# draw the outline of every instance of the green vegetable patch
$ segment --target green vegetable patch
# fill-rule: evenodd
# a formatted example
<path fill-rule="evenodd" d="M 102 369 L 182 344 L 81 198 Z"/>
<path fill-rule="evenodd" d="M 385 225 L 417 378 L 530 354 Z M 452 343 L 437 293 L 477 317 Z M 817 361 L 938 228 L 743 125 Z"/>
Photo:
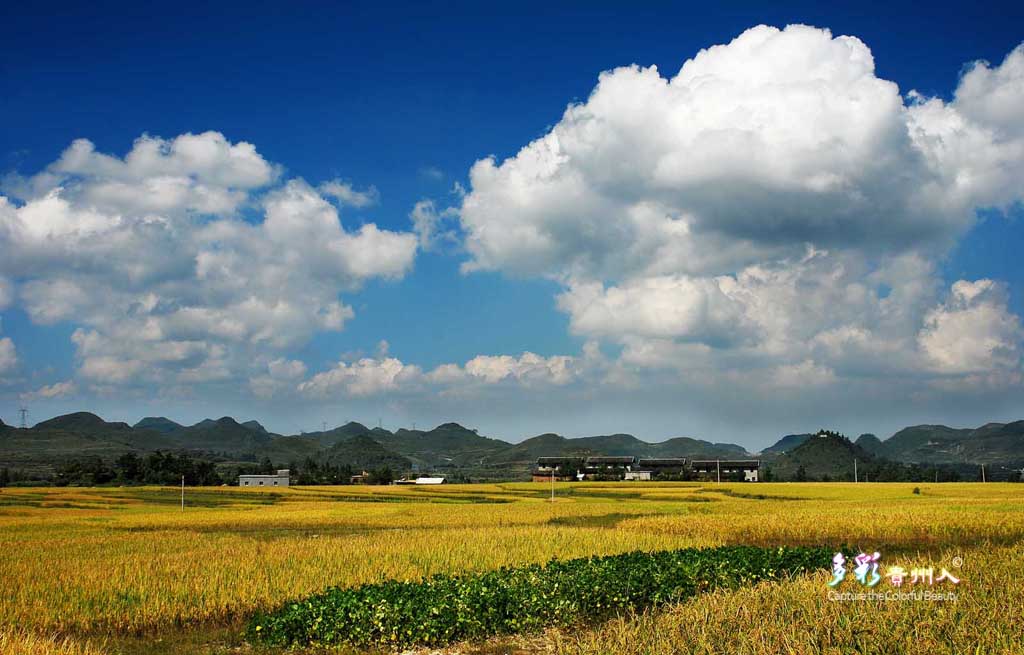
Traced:
<path fill-rule="evenodd" d="M 252 617 L 247 628 L 247 639 L 274 645 L 347 644 L 357 647 L 398 649 L 416 646 L 437 646 L 456 641 L 485 638 L 496 635 L 537 631 L 549 626 L 568 626 L 600 620 L 626 610 L 641 609 L 681 600 L 715 588 L 732 588 L 829 567 L 833 548 L 725 546 L 716 548 L 627 553 L 618 555 L 565 560 L 464 575 L 436 575 L 417 582 L 388 581 L 351 588 L 333 587 L 302 600 L 287 602 L 275 610 Z"/>

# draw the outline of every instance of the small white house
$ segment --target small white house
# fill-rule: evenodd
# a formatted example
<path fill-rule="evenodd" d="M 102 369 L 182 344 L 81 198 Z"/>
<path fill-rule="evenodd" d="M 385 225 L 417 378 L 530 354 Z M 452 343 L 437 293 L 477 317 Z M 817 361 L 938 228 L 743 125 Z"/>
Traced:
<path fill-rule="evenodd" d="M 288 487 L 290 482 L 290 473 L 289 469 L 282 469 L 273 474 L 245 475 L 239 475 L 239 487 Z"/>
<path fill-rule="evenodd" d="M 652 478 L 652 471 L 644 470 L 631 470 L 624 473 L 624 480 L 641 481 L 650 481 Z"/>
<path fill-rule="evenodd" d="M 443 477 L 419 477 L 415 479 L 415 484 L 420 485 L 431 485 L 442 484 L 446 482 L 446 479 Z"/>

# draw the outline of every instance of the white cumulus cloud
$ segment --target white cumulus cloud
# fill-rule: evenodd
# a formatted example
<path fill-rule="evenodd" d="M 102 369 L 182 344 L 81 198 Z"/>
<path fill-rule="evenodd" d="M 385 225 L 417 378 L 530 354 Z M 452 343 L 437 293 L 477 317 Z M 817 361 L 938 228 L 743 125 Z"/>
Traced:
<path fill-rule="evenodd" d="M 69 321 L 79 326 L 73 335 L 80 375 L 97 385 L 145 381 L 163 385 L 213 383 L 269 374 L 258 369 L 318 332 L 341 330 L 355 312 L 339 298 L 372 278 L 399 279 L 412 268 L 418 241 L 414 233 L 383 230 L 370 222 L 347 230 L 336 208 L 320 192 L 299 178 L 280 182 L 280 168 L 266 161 L 250 143 L 232 143 L 216 131 L 167 139 L 142 136 L 124 158 L 100 153 L 86 140 L 75 141 L 55 163 L 36 175 L 6 184 L 12 196 L 0 196 L 0 301 L 16 286 L 20 303 L 35 323 Z M 327 188 L 340 194 L 337 182 Z"/>
<path fill-rule="evenodd" d="M 73 381 L 69 380 L 55 383 L 51 385 L 45 385 L 34 391 L 23 394 L 21 397 L 26 400 L 49 399 L 61 398 L 72 395 L 77 392 L 77 384 Z"/>
<path fill-rule="evenodd" d="M 1009 312 L 1006 306 L 1006 293 L 1004 288 L 991 280 L 984 279 L 972 282 L 961 280 L 954 284 L 946 302 L 926 313 L 923 328 L 918 337 L 919 345 L 937 370 L 949 373 L 977 373 L 1003 369 L 1020 370 L 1024 332 L 1019 317 Z"/>
<path fill-rule="evenodd" d="M 587 101 L 570 105 L 552 129 L 504 161 L 488 158 L 475 162 L 459 214 L 467 252 L 466 271 L 489 270 L 552 279 L 565 286 L 557 300 L 574 333 L 621 346 L 617 375 L 636 380 L 630 369 L 675 369 L 688 380 L 716 378 L 780 389 L 846 379 L 915 377 L 1019 365 L 1020 323 L 1001 300 L 963 307 L 960 299 L 941 304 L 941 281 L 933 263 L 975 224 L 979 208 L 1009 208 L 1024 199 L 1024 45 L 996 66 L 981 61 L 968 68 L 950 102 L 912 92 L 905 98 L 895 83 L 877 76 L 872 52 L 862 40 L 803 25 L 753 27 L 728 43 L 701 50 L 669 77 L 652 67 L 626 66 L 602 73 Z"/>
<path fill-rule="evenodd" d="M 340 204 L 350 206 L 358 209 L 370 207 L 380 202 L 380 194 L 377 188 L 371 185 L 364 190 L 358 190 L 350 183 L 339 180 L 333 180 L 320 185 L 319 189 L 322 194 L 335 198 Z"/>
<path fill-rule="evenodd" d="M 13 341 L 8 337 L 0 338 L 0 376 L 9 373 L 15 369 L 18 363 L 16 349 Z"/>
<path fill-rule="evenodd" d="M 333 368 L 315 375 L 298 385 L 298 389 L 301 393 L 316 397 L 326 397 L 332 395 L 366 396 L 400 389 L 403 384 L 413 382 L 419 379 L 422 373 L 418 366 L 405 364 L 395 357 L 385 358 L 364 358 L 352 363 L 340 362 Z"/>

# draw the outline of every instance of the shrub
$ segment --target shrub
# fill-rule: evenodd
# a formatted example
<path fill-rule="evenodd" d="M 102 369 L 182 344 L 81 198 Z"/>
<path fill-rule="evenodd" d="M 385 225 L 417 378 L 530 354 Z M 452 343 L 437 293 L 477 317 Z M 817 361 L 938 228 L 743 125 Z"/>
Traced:
<path fill-rule="evenodd" d="M 274 611 L 252 617 L 247 630 L 249 639 L 274 644 L 348 644 L 359 647 L 406 648 L 412 646 L 436 646 L 458 640 L 484 638 L 497 634 L 528 632 L 554 625 L 568 625 L 597 620 L 627 609 L 637 609 L 677 601 L 716 587 L 736 587 L 762 580 L 828 567 L 833 551 L 826 548 L 762 548 L 743 546 L 633 553 L 550 562 L 469 575 L 438 575 L 415 582 L 388 581 L 351 588 L 334 587 L 306 599 L 288 602 Z"/>

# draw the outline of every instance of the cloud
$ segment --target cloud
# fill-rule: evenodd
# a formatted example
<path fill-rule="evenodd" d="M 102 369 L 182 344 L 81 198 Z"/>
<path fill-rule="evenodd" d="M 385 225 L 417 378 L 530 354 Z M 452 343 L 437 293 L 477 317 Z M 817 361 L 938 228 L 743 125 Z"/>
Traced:
<path fill-rule="evenodd" d="M 732 295 L 736 286 L 732 278 L 707 279 L 684 276 L 657 276 L 629 281 L 619 286 L 604 287 L 600 282 L 574 284 L 558 298 L 558 306 L 571 316 L 571 329 L 576 333 L 594 337 L 631 335 L 708 342 L 719 342 L 740 338 L 754 328 L 745 317 L 743 303 Z"/>
<path fill-rule="evenodd" d="M 0 385 L 3 385 L 10 380 L 5 380 L 5 376 L 13 372 L 17 369 L 19 362 L 15 345 L 12 339 L 8 337 L 0 337 Z M 1 292 L 3 287 L 0 287 Z"/>
<path fill-rule="evenodd" d="M 1007 310 L 1007 295 L 1004 286 L 987 279 L 972 281 L 960 280 L 954 284 L 946 302 L 928 312 L 924 320 L 924 326 L 918 337 L 918 343 L 936 370 L 946 373 L 978 373 L 997 370 L 1019 370 L 1021 366 L 1021 345 L 1024 340 L 1024 330 L 1018 317 Z"/>
<path fill-rule="evenodd" d="M 247 191 L 269 185 L 281 172 L 257 153 L 253 145 L 245 142 L 232 144 L 221 134 L 213 131 L 200 134 L 185 134 L 170 140 L 144 135 L 135 141 L 131 150 L 123 159 L 97 152 L 93 143 L 86 139 L 76 139 L 56 162 L 31 178 L 12 178 L 6 185 L 16 198 L 28 201 L 58 189 L 71 204 L 91 209 L 94 213 L 78 213 L 72 221 L 66 213 L 40 212 L 38 230 L 83 228 L 80 222 L 91 215 L 101 223 L 123 212 L 132 214 L 196 212 L 206 214 L 228 214 L 234 212 L 247 198 Z"/>
<path fill-rule="evenodd" d="M 18 364 L 18 359 L 14 343 L 9 337 L 0 338 L 0 376 L 14 371 Z"/>
<path fill-rule="evenodd" d="M 260 376 L 259 368 L 319 332 L 341 330 L 355 313 L 338 295 L 358 290 L 369 278 L 399 279 L 411 269 L 417 247 L 417 235 L 384 230 L 371 223 L 347 230 L 331 202 L 301 179 L 279 180 L 280 168 L 265 161 L 250 143 L 231 143 L 217 132 L 166 139 L 143 136 L 124 158 L 98 153 L 89 141 L 76 140 L 56 162 L 37 175 L 22 180 L 20 200 L 0 195 L 0 277 L 4 294 L 17 283 L 18 301 L 35 323 L 68 321 L 78 326 L 73 335 L 79 375 L 95 384 L 146 382 L 159 386 L 225 382 Z"/>
<path fill-rule="evenodd" d="M 644 370 L 672 370 L 688 382 L 716 380 L 784 395 L 801 382 L 807 387 L 843 379 L 902 380 L 1019 366 L 1020 324 L 1001 299 L 964 307 L 955 284 L 950 302 L 940 302 L 942 284 L 933 264 L 974 224 L 979 208 L 1008 208 L 1024 200 L 1024 134 L 1020 118 L 1024 100 L 1024 46 L 1015 49 L 998 67 L 976 62 L 963 76 L 951 103 L 912 92 L 905 100 L 893 82 L 877 77 L 870 48 L 857 38 L 793 24 L 783 30 L 758 25 L 728 43 L 702 50 L 668 78 L 652 67 L 627 66 L 604 72 L 586 102 L 570 105 L 552 129 L 503 162 L 491 157 L 475 162 L 459 214 L 467 257 L 463 271 L 496 271 L 555 280 L 564 287 L 556 299 L 575 334 L 617 345 L 622 351 L 613 377 L 636 382 Z"/>
<path fill-rule="evenodd" d="M 340 204 L 353 207 L 358 209 L 370 207 L 380 203 L 380 194 L 376 187 L 372 185 L 363 191 L 356 190 L 351 184 L 340 180 L 334 180 L 320 185 L 318 190 L 323 194 L 335 198 Z"/>
<path fill-rule="evenodd" d="M 472 188 L 461 209 L 471 269 L 498 269 L 543 275 L 617 278 L 671 272 L 706 274 L 729 272 L 765 259 L 796 255 L 807 241 L 824 248 L 870 247 L 894 253 L 924 241 L 940 240 L 969 226 L 974 215 L 961 201 L 937 213 L 945 204 L 916 190 L 940 179 L 907 133 L 907 113 L 895 83 L 875 77 L 872 53 L 859 40 L 800 25 L 780 30 L 763 26 L 746 31 L 731 43 L 702 51 L 669 80 L 655 68 L 623 67 L 603 74 L 587 102 L 570 106 L 553 130 L 498 166 L 492 158 L 476 162 L 470 173 Z"/>
<path fill-rule="evenodd" d="M 387 356 L 387 348 L 379 348 L 378 356 L 361 358 L 353 362 L 339 361 L 333 368 L 316 374 L 297 386 L 298 393 L 315 398 L 325 398 L 337 395 L 354 397 L 377 395 L 388 393 L 406 394 L 455 390 L 465 392 L 489 386 L 508 384 L 521 388 L 537 388 L 566 385 L 581 378 L 586 366 L 592 363 L 591 359 L 560 355 L 545 357 L 527 351 L 518 356 L 504 355 L 479 355 L 461 365 L 452 363 L 443 364 L 426 373 L 418 366 L 405 363 L 398 358 Z"/>
<path fill-rule="evenodd" d="M 955 94 L 954 106 L 975 124 L 984 125 L 999 132 L 999 136 L 1004 139 L 1024 137 L 1024 121 L 1020 120 L 1024 112 L 1024 43 L 1009 53 L 1001 64 L 993 69 L 987 61 L 976 61 L 962 76 Z"/>
<path fill-rule="evenodd" d="M 456 382 L 470 381 L 482 384 L 495 384 L 505 381 L 511 381 L 526 387 L 549 385 L 564 385 L 574 380 L 580 373 L 576 358 L 564 355 L 544 357 L 528 351 L 518 356 L 502 355 L 494 356 L 480 355 L 468 361 L 461 367 L 454 365 L 444 365 L 432 371 L 428 377 L 433 381 L 450 385 Z"/>
<path fill-rule="evenodd" d="M 13 285 L 7 278 L 0 276 L 0 310 L 6 309 L 13 301 L 14 297 L 14 290 Z"/>
<path fill-rule="evenodd" d="M 252 377 L 249 381 L 250 388 L 255 395 L 262 398 L 269 398 L 283 391 L 289 390 L 294 387 L 295 383 L 305 375 L 307 370 L 306 366 L 302 361 L 277 358 L 266 363 L 266 373 Z"/>
<path fill-rule="evenodd" d="M 434 181 L 442 181 L 445 177 L 445 172 L 436 166 L 423 166 L 418 171 L 420 176 L 426 179 Z"/>
<path fill-rule="evenodd" d="M 404 364 L 395 357 L 379 358 L 364 358 L 352 363 L 340 362 L 332 369 L 315 375 L 307 381 L 298 385 L 298 392 L 315 397 L 325 397 L 336 394 L 354 396 L 364 396 L 399 390 L 402 384 L 414 381 L 421 377 L 421 371 L 417 366 Z"/>
<path fill-rule="evenodd" d="M 446 244 L 458 244 L 458 236 L 455 230 L 445 227 L 458 219 L 458 210 L 452 207 L 448 207 L 442 210 L 438 210 L 433 200 L 424 199 L 417 202 L 408 216 L 413 224 L 413 229 L 418 237 L 421 250 L 429 252 L 437 249 Z"/>
<path fill-rule="evenodd" d="M 69 381 L 58 382 L 51 385 L 43 386 L 32 392 L 22 394 L 21 399 L 26 400 L 53 399 L 66 397 L 72 395 L 77 392 L 77 386 L 74 381 L 68 380 Z"/>

